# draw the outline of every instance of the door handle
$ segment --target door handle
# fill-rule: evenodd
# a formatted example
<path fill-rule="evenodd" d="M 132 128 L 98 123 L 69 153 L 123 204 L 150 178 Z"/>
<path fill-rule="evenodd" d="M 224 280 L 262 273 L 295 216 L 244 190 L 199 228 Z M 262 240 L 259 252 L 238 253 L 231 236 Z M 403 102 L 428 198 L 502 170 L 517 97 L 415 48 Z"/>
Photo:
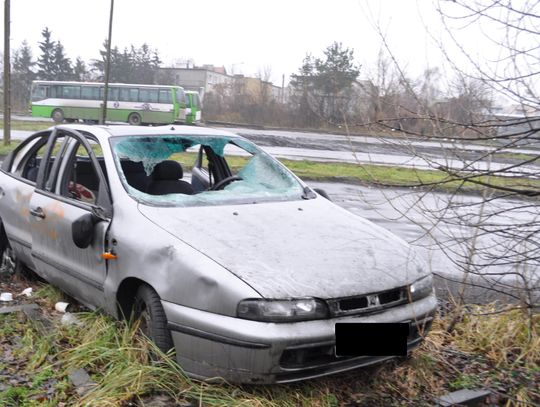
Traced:
<path fill-rule="evenodd" d="M 33 216 L 43 219 L 46 217 L 46 216 L 41 207 L 36 207 L 38 208 L 31 208 L 29 211 L 29 213 Z"/>

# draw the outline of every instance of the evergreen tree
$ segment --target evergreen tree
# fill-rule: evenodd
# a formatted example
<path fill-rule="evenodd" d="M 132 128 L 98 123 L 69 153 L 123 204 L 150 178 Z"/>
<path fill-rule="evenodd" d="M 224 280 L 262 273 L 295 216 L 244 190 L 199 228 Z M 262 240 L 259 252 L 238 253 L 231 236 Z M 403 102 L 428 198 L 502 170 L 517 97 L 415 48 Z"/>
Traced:
<path fill-rule="evenodd" d="M 127 49 L 125 49 L 123 55 L 117 46 L 113 48 L 111 48 L 111 53 L 110 72 L 109 81 L 114 82 L 127 83 L 126 79 L 131 68 L 131 64 L 129 62 L 129 57 Z M 107 40 L 105 40 L 103 44 L 103 48 L 100 52 L 101 59 L 92 60 L 91 65 L 95 76 L 98 81 L 104 81 L 107 49 Z"/>
<path fill-rule="evenodd" d="M 143 44 L 139 49 L 132 45 L 128 48 L 124 48 L 122 54 L 117 47 L 111 48 L 110 75 L 110 82 L 131 83 L 151 84 L 155 83 L 155 77 L 157 70 L 161 63 L 159 56 L 156 50 L 152 50 L 147 44 Z M 92 70 L 96 73 L 96 77 L 101 81 L 104 81 L 107 41 L 104 41 L 103 48 L 100 52 L 101 59 L 92 61 Z"/>
<path fill-rule="evenodd" d="M 75 81 L 84 82 L 84 81 L 88 81 L 90 78 L 90 74 L 88 69 L 84 61 L 79 57 L 76 58 L 75 64 L 73 68 L 73 77 Z"/>
<path fill-rule="evenodd" d="M 73 79 L 73 70 L 70 59 L 65 55 L 64 47 L 59 40 L 55 46 L 54 51 L 52 65 L 55 80 L 65 81 Z"/>
<path fill-rule="evenodd" d="M 25 111 L 27 108 L 30 101 L 31 84 L 36 75 L 33 69 L 36 63 L 33 59 L 31 50 L 25 39 L 18 50 L 15 50 L 13 57 L 12 80 L 12 90 L 13 104 L 15 109 L 21 111 Z"/>
<path fill-rule="evenodd" d="M 325 58 L 324 60 L 317 58 L 315 61 L 315 69 L 317 73 L 316 78 L 316 86 L 325 94 L 330 95 L 334 95 L 350 87 L 352 83 L 356 80 L 359 74 L 359 69 L 355 66 L 354 61 L 353 50 L 348 49 L 344 49 L 341 43 L 335 42 L 324 51 Z"/>
<path fill-rule="evenodd" d="M 309 110 L 325 120 L 335 123 L 341 123 L 349 108 L 352 98 L 352 85 L 359 75 L 360 69 L 355 65 L 354 60 L 353 50 L 346 48 L 340 43 L 335 42 L 324 50 L 325 59 L 314 58 L 310 55 L 306 56 L 297 75 L 292 75 L 291 83 L 300 101 L 298 105 L 302 110 L 301 114 L 305 114 L 306 106 L 309 106 Z"/>
<path fill-rule="evenodd" d="M 312 106 L 314 102 L 313 93 L 314 95 L 314 86 L 315 64 L 313 56 L 311 54 L 307 54 L 302 63 L 302 65 L 299 69 L 298 74 L 292 75 L 290 85 L 295 91 L 291 97 L 292 102 L 296 105 L 296 109 L 298 113 L 299 125 L 304 126 L 318 126 L 318 116 L 314 112 Z"/>
<path fill-rule="evenodd" d="M 54 41 L 51 40 L 51 32 L 46 26 L 45 29 L 42 31 L 43 41 L 39 42 L 39 47 L 41 51 L 41 55 L 39 56 L 37 64 L 38 66 L 38 70 L 37 74 L 39 79 L 46 80 L 54 80 L 57 78 L 55 77 L 56 71 L 54 65 L 54 57 L 56 45 Z"/>

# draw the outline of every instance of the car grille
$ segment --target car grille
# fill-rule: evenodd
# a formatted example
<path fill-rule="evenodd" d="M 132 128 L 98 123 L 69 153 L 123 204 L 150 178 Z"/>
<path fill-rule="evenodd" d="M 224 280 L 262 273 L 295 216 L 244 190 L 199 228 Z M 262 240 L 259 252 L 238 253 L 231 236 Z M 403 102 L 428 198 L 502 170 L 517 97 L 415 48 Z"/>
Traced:
<path fill-rule="evenodd" d="M 339 316 L 369 313 L 399 305 L 407 302 L 408 297 L 407 292 L 407 286 L 397 288 L 380 292 L 367 294 L 359 296 L 347 297 L 327 300 L 331 315 L 334 317 Z"/>

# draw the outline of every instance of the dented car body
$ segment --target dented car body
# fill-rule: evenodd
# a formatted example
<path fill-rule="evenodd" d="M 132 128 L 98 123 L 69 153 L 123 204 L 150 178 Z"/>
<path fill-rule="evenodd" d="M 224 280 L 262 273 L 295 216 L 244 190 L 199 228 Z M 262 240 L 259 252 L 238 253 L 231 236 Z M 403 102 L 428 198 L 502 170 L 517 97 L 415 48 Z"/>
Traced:
<path fill-rule="evenodd" d="M 119 318 L 136 314 L 144 331 L 165 351 L 174 345 L 178 362 L 190 376 L 202 379 L 220 377 L 233 382 L 256 383 L 289 382 L 348 370 L 387 360 L 392 356 L 335 356 L 335 323 L 409 323 L 408 350 L 418 344 L 429 328 L 436 305 L 430 275 L 409 245 L 385 230 L 341 208 L 319 195 L 273 158 L 246 139 L 227 132 L 199 127 L 168 126 L 158 127 L 64 125 L 33 134 L 4 160 L 0 176 L 0 216 L 2 223 L 2 262 L 26 266 L 91 308 L 99 308 Z"/>

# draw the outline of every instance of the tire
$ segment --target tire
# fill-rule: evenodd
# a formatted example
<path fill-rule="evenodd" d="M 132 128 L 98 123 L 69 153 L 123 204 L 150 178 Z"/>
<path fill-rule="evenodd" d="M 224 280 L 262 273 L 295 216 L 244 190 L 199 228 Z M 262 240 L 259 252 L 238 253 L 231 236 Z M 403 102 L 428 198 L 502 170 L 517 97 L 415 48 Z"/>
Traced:
<path fill-rule="evenodd" d="M 161 303 L 160 298 L 153 288 L 147 285 L 143 284 L 138 289 L 135 297 L 134 312 L 135 321 L 139 321 L 141 331 L 149 338 L 153 341 L 162 352 L 166 353 L 174 347 L 170 331 L 167 327 L 167 319 Z"/>
<path fill-rule="evenodd" d="M 131 125 L 140 125 L 141 123 L 141 116 L 137 113 L 131 113 L 128 117 L 128 123 Z"/>
<path fill-rule="evenodd" d="M 16 275 L 23 276 L 25 269 L 22 263 L 15 255 L 4 232 L 3 225 L 0 224 L 0 276 L 4 276 L 9 277 Z"/>
<path fill-rule="evenodd" d="M 55 123 L 62 123 L 64 120 L 64 112 L 60 109 L 55 109 L 52 113 L 51 117 Z"/>

